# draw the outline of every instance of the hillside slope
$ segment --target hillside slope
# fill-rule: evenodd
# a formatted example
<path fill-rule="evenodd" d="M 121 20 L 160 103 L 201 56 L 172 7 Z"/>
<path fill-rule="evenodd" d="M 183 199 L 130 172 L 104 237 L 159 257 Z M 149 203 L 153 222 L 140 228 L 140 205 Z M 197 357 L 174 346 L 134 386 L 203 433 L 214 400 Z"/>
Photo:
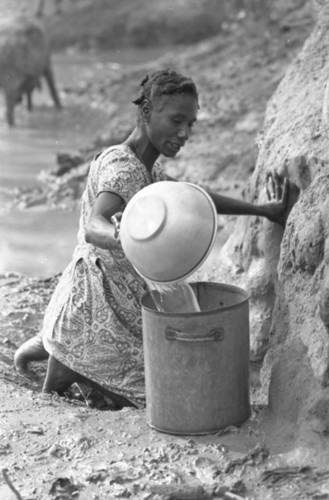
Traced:
<path fill-rule="evenodd" d="M 69 91 L 70 98 L 75 95 L 81 106 L 93 105 L 109 112 L 109 123 L 103 134 L 90 143 L 85 152 L 79 152 L 81 163 L 88 160 L 97 149 L 123 139 L 135 124 L 135 109 L 131 102 L 138 92 L 139 82 L 146 72 L 169 66 L 189 75 L 196 81 L 200 96 L 200 110 L 197 123 L 188 145 L 174 160 L 162 159 L 167 165 L 169 173 L 182 179 L 191 181 L 216 190 L 240 195 L 244 185 L 254 168 L 258 150 L 257 143 L 261 140 L 265 106 L 285 72 L 311 30 L 313 23 L 312 11 L 307 4 L 289 14 L 276 10 L 276 17 L 270 23 L 267 18 L 255 19 L 250 13 L 225 23 L 220 34 L 193 45 L 169 48 L 167 54 L 153 63 L 138 65 L 132 68 L 120 67 L 113 68 L 112 64 L 102 63 L 101 69 L 94 72 L 90 81 L 83 81 L 83 87 L 74 84 Z M 73 170 L 54 184 L 51 175 L 47 180 L 60 198 L 67 182 L 75 182 L 71 179 L 77 174 L 77 182 L 81 182 L 81 172 Z M 27 196 L 27 206 L 32 200 Z M 82 192 L 77 188 L 76 196 Z"/>

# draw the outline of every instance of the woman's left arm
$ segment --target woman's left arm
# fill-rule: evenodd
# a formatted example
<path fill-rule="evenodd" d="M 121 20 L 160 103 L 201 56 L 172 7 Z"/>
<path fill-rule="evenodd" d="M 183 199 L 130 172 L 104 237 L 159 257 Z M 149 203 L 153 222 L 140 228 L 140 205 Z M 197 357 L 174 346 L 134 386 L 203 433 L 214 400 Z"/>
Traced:
<path fill-rule="evenodd" d="M 287 178 L 281 178 L 276 172 L 267 174 L 266 183 L 266 191 L 268 203 L 256 205 L 242 200 L 224 196 L 206 190 L 212 199 L 215 205 L 218 214 L 235 215 L 251 215 L 265 217 L 274 222 L 278 223 L 284 227 L 292 206 L 297 200 L 299 192 L 297 188 L 289 183 Z M 166 175 L 167 180 L 176 181 L 178 180 Z M 290 190 L 292 193 L 291 200 L 289 200 L 290 196 Z"/>
<path fill-rule="evenodd" d="M 272 221 L 280 224 L 284 227 L 288 214 L 288 196 L 289 186 L 288 181 L 285 177 L 283 180 L 275 173 L 274 174 L 270 173 L 267 177 L 266 182 L 266 190 L 268 201 L 268 203 L 256 205 L 242 200 L 227 197 L 210 192 L 208 192 L 215 204 L 218 214 L 239 215 L 252 215 L 265 217 Z"/>
<path fill-rule="evenodd" d="M 178 179 L 172 177 L 167 174 L 165 174 L 165 180 L 170 181 L 179 182 Z"/>

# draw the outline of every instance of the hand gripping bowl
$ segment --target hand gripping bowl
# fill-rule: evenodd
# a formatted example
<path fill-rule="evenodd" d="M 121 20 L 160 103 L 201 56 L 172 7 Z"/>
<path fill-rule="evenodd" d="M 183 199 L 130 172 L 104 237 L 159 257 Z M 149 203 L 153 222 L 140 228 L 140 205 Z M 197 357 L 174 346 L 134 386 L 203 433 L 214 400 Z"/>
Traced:
<path fill-rule="evenodd" d="M 197 270 L 209 255 L 215 241 L 217 230 L 217 214 L 215 206 L 211 198 L 202 188 L 188 182 L 163 181 L 149 185 L 137 193 L 128 203 L 123 213 L 120 228 L 120 235 L 123 251 L 136 270 L 144 278 L 158 284 L 178 282 L 185 279 Z"/>

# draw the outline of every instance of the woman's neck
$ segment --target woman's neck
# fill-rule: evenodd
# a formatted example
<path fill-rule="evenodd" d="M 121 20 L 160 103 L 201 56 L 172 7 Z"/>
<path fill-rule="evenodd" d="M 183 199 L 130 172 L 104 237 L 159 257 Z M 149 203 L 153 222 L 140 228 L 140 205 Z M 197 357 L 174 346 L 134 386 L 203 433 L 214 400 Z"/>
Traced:
<path fill-rule="evenodd" d="M 125 142 L 132 149 L 136 156 L 146 167 L 150 171 L 151 171 L 155 162 L 159 158 L 159 153 L 153 146 L 150 142 L 147 136 L 140 131 L 136 128 L 127 139 Z"/>

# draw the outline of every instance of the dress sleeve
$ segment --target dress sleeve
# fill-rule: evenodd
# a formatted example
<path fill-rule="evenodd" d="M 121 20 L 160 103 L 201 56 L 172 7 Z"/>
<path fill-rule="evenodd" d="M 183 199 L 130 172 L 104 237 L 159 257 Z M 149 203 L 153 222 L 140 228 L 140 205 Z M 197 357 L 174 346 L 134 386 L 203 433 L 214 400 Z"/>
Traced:
<path fill-rule="evenodd" d="M 162 181 L 166 180 L 166 173 L 164 168 L 159 161 L 157 161 L 154 166 L 153 169 L 153 178 L 154 182 Z"/>
<path fill-rule="evenodd" d="M 133 156 L 123 149 L 115 148 L 104 152 L 99 158 L 98 173 L 98 177 L 96 189 L 96 196 L 100 193 L 105 191 L 114 193 L 118 195 L 124 200 L 125 204 L 141 189 L 146 186 L 149 182 L 146 171 L 142 167 L 139 161 Z"/>

